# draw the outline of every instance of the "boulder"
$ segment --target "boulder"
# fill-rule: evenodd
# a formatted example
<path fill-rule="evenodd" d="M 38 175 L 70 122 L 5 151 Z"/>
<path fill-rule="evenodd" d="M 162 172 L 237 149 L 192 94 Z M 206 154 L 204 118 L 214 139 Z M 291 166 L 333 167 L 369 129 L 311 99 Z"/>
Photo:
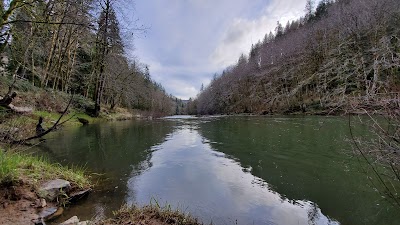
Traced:
<path fill-rule="evenodd" d="M 80 122 L 84 125 L 88 125 L 89 123 L 90 122 L 86 119 L 78 117 L 79 118 L 77 118 L 79 122 Z"/>
<path fill-rule="evenodd" d="M 80 222 L 77 216 L 74 216 L 72 217 L 66 221 L 58 225 L 76 225 Z"/>
<path fill-rule="evenodd" d="M 47 199 L 49 201 L 53 201 L 60 195 L 62 191 L 67 192 L 68 190 L 71 186 L 69 181 L 64 180 L 60 179 L 56 179 L 45 183 L 39 188 L 38 195 L 39 197 Z"/>
<path fill-rule="evenodd" d="M 58 208 L 56 207 L 47 207 L 49 208 L 44 208 L 44 209 L 40 211 L 39 216 L 39 218 L 44 219 L 42 220 L 46 221 L 50 219 L 54 217 L 52 217 L 58 210 Z"/>
<path fill-rule="evenodd" d="M 43 219 L 46 221 L 50 221 L 55 219 L 59 217 L 63 214 L 64 210 L 64 208 L 62 207 L 58 207 L 56 211 L 52 214 L 45 218 Z"/>
<path fill-rule="evenodd" d="M 89 189 L 84 190 L 76 192 L 70 193 L 69 196 L 68 201 L 71 203 L 73 203 L 78 201 L 88 196 L 89 194 L 89 193 L 93 190 L 89 188 Z"/>

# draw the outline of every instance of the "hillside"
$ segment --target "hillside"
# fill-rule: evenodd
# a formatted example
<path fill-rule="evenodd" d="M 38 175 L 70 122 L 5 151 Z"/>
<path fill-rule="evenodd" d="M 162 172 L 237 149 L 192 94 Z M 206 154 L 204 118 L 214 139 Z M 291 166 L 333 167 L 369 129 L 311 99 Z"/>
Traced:
<path fill-rule="evenodd" d="M 278 22 L 274 33 L 266 34 L 264 40 L 252 46 L 249 55 L 242 55 L 236 64 L 226 69 L 212 80 L 210 84 L 191 105 L 192 113 L 205 114 L 227 114 L 250 113 L 260 114 L 305 112 L 314 113 L 337 113 L 347 111 L 356 111 L 363 106 L 373 109 L 380 108 L 384 100 L 397 99 L 400 86 L 400 5 L 397 0 L 367 0 L 363 1 L 349 0 L 340 0 L 334 1 L 322 0 L 313 11 L 312 1 L 308 1 L 306 8 L 306 16 L 283 26 Z"/>

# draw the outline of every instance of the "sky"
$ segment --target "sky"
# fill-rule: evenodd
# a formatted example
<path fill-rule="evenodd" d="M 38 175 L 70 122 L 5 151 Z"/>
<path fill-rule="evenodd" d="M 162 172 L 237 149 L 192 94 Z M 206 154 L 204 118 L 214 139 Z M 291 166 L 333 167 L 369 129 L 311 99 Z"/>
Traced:
<path fill-rule="evenodd" d="M 133 54 L 143 63 L 149 65 L 151 77 L 157 82 L 161 83 L 168 93 L 182 99 L 188 99 L 197 95 L 202 85 L 207 86 L 216 72 L 220 72 L 227 67 L 236 63 L 241 53 L 248 54 L 252 45 L 263 39 L 265 34 L 274 31 L 278 20 L 284 25 L 288 22 L 304 15 L 306 0 L 135 0 L 135 18 L 138 18 L 138 23 L 148 28 L 145 34 L 138 35 L 129 45 L 134 46 Z"/>

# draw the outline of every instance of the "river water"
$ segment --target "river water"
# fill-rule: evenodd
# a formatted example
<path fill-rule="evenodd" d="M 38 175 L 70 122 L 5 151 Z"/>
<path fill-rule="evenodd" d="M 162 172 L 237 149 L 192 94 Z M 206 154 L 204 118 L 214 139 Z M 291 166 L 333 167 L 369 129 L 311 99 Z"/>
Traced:
<path fill-rule="evenodd" d="M 109 216 L 123 204 L 146 204 L 157 202 L 162 205 L 167 204 L 191 214 L 206 223 L 221 224 L 353 224 L 400 224 L 400 215 L 370 186 L 366 175 L 360 169 L 360 161 L 352 155 L 347 118 L 336 117 L 207 117 L 203 118 L 185 117 L 171 117 L 158 120 L 144 121 L 113 122 L 68 129 L 55 133 L 43 144 L 39 146 L 41 154 L 47 155 L 50 159 L 65 165 L 84 166 L 98 182 L 94 192 L 86 200 L 68 209 L 60 222 L 76 214 L 82 220 L 105 216 Z M 362 126 L 358 133 L 364 134 Z"/>

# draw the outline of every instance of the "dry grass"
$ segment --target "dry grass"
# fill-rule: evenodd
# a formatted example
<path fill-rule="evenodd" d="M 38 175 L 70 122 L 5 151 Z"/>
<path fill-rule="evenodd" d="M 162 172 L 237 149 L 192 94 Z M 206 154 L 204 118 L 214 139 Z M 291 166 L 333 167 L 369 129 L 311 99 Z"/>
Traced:
<path fill-rule="evenodd" d="M 151 204 L 143 207 L 133 206 L 123 206 L 121 209 L 114 213 L 115 214 L 114 218 L 95 223 L 97 225 L 125 224 L 136 224 L 167 225 L 201 225 L 201 223 L 195 218 L 181 211 L 172 209 L 170 205 L 162 207 L 157 204 Z"/>

